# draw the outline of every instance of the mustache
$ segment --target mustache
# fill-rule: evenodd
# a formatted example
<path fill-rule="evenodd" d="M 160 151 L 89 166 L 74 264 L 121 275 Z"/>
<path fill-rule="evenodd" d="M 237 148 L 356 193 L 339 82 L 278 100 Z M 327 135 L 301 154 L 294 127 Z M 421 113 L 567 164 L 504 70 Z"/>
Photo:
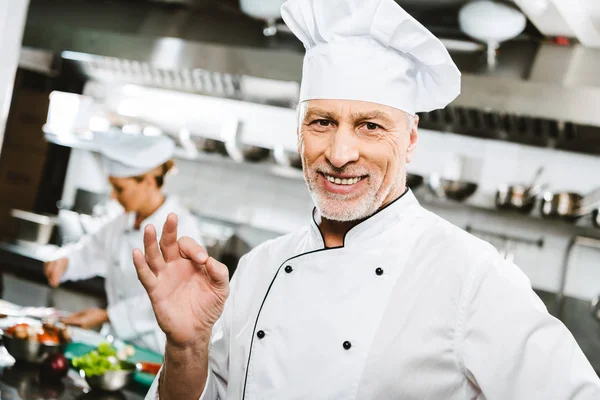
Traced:
<path fill-rule="evenodd" d="M 318 166 L 313 166 L 313 170 L 317 172 L 317 173 L 333 175 L 340 175 L 363 176 L 367 176 L 369 171 L 362 170 L 353 166 L 336 167 L 332 165 L 316 165 Z"/>

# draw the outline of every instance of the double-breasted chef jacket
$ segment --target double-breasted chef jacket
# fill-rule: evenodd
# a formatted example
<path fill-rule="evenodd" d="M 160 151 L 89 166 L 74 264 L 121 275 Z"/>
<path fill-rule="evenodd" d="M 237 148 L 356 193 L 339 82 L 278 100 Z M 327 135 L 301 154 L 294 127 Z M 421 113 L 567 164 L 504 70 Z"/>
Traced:
<path fill-rule="evenodd" d="M 65 251 L 68 255 L 69 265 L 61 281 L 86 279 L 95 276 L 104 276 L 108 305 L 107 310 L 110 322 L 102 331 L 137 345 L 160 353 L 164 352 L 165 336 L 158 325 L 150 301 L 146 292 L 138 278 L 132 258 L 132 251 L 143 246 L 143 233 L 146 226 L 151 224 L 157 227 L 157 234 L 160 238 L 161 228 L 170 212 L 174 212 L 179 216 L 178 235 L 189 236 L 201 242 L 197 220 L 181 203 L 176 196 L 168 196 L 163 204 L 151 215 L 142 222 L 139 229 L 134 228 L 135 217 L 134 213 L 120 213 L 104 225 L 96 232 L 84 238 L 81 242 Z"/>
<path fill-rule="evenodd" d="M 411 191 L 348 231 L 342 247 L 326 249 L 314 215 L 312 224 L 307 228 L 260 245 L 242 259 L 231 283 L 231 292 L 220 320 L 214 326 L 209 350 L 210 370 L 202 399 L 240 400 L 277 399 L 305 399 L 500 400 L 585 400 L 600 399 L 600 381 L 571 334 L 560 321 L 551 316 L 519 268 L 501 257 L 493 247 L 421 207 Z M 147 399 L 157 398 L 157 380 L 148 393 Z"/>

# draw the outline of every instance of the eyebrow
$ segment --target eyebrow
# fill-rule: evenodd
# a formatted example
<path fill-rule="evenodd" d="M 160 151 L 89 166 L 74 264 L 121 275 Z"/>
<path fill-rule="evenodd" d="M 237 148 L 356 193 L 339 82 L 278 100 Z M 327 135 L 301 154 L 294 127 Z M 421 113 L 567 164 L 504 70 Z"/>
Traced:
<path fill-rule="evenodd" d="M 338 116 L 335 114 L 333 112 L 318 108 L 311 108 L 304 114 L 303 122 L 307 122 L 311 121 L 315 119 L 325 119 L 334 121 L 338 119 Z"/>
<path fill-rule="evenodd" d="M 370 110 L 372 111 L 360 112 L 352 113 L 351 117 L 355 121 L 380 120 L 387 124 L 392 125 L 394 124 L 393 120 L 387 113 L 377 110 Z M 332 112 L 324 109 L 318 108 L 310 108 L 305 114 L 303 121 L 305 123 L 315 119 L 325 119 L 335 121 L 339 120 L 339 116 Z"/>
<path fill-rule="evenodd" d="M 376 120 L 380 120 L 388 124 L 393 125 L 393 120 L 387 113 L 377 110 L 372 110 L 372 111 L 352 113 L 352 118 L 356 121 Z"/>

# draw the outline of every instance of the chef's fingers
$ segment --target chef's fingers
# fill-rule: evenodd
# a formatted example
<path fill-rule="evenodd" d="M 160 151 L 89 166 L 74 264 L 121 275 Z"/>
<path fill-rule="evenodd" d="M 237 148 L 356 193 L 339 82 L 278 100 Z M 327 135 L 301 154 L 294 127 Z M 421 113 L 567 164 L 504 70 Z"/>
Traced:
<path fill-rule="evenodd" d="M 133 249 L 133 259 L 137 274 L 138 278 L 148 293 L 149 293 L 156 287 L 157 283 L 157 277 L 151 269 L 146 260 L 142 252 L 138 249 Z"/>
<path fill-rule="evenodd" d="M 193 239 L 189 237 L 183 237 L 178 240 L 179 249 L 181 257 L 187 258 L 191 260 L 196 263 L 203 265 L 207 262 L 208 258 L 208 254 L 206 250 Z"/>
<path fill-rule="evenodd" d="M 170 213 L 167 218 L 165 223 L 163 227 L 162 233 L 159 245 L 163 256 L 166 262 L 170 262 L 176 260 L 180 257 L 179 249 L 177 243 L 177 229 L 178 219 L 176 214 Z"/>
<path fill-rule="evenodd" d="M 229 282 L 229 271 L 227 267 L 222 263 L 218 261 L 212 257 L 209 257 L 206 263 L 206 269 L 208 273 L 213 282 L 220 288 L 226 288 Z"/>
<path fill-rule="evenodd" d="M 156 230 L 154 226 L 150 224 L 145 228 L 144 237 L 145 258 L 149 266 L 154 274 L 158 274 L 159 271 L 166 266 L 165 261 L 159 249 L 156 236 Z"/>

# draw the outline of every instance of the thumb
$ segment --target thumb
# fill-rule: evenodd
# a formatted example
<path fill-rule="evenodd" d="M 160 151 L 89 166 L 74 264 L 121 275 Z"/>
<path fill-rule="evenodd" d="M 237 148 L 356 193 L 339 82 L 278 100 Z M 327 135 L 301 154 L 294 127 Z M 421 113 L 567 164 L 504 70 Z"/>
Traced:
<path fill-rule="evenodd" d="M 208 273 L 210 277 L 217 287 L 222 288 L 228 288 L 229 282 L 229 271 L 227 267 L 222 263 L 218 261 L 212 257 L 209 257 L 205 264 Z"/>

